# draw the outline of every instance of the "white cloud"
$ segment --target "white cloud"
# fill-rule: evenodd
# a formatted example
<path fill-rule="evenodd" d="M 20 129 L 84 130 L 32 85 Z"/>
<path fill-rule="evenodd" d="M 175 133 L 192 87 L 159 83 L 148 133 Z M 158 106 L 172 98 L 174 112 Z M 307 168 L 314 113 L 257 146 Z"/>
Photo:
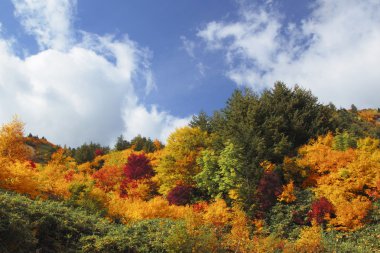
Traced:
<path fill-rule="evenodd" d="M 201 77 L 205 77 L 206 73 L 206 66 L 196 57 L 196 53 L 195 53 L 197 45 L 195 41 L 191 40 L 184 36 L 180 36 L 180 38 L 182 42 L 182 49 L 185 50 L 188 55 L 195 64 L 195 68 L 196 68 L 200 76 Z"/>
<path fill-rule="evenodd" d="M 72 17 L 73 19 L 72 12 L 74 11 L 76 4 L 76 0 L 47 0 L 43 1 L 39 0 L 12 0 L 15 8 L 15 14 L 19 19 L 27 32 L 35 37 L 41 49 L 51 48 L 63 50 L 68 48 L 73 43 L 72 38 Z"/>
<path fill-rule="evenodd" d="M 194 50 L 195 48 L 195 42 L 192 41 L 188 39 L 184 36 L 180 36 L 180 40 L 181 38 L 183 48 L 186 52 L 191 58 L 195 58 Z"/>
<path fill-rule="evenodd" d="M 43 135 L 55 143 L 76 146 L 86 142 L 93 141 L 105 144 L 111 144 L 121 132 L 130 138 L 138 134 L 164 141 L 168 134 L 177 127 L 187 124 L 188 120 L 175 117 L 166 112 L 159 111 L 153 106 L 151 110 L 146 109 L 135 92 L 137 79 L 145 79 L 147 93 L 155 87 L 153 75 L 149 67 L 150 54 L 148 50 L 142 49 L 127 37 L 118 41 L 110 36 L 99 36 L 83 32 L 81 41 L 76 42 L 68 36 L 65 40 L 59 35 L 55 36 L 55 32 L 69 35 L 71 24 L 56 27 L 52 25 L 44 35 L 43 28 L 47 22 L 44 18 L 48 18 L 51 8 L 43 9 L 43 14 L 39 14 L 35 7 L 46 1 L 14 1 L 16 8 L 27 8 L 22 10 L 21 20 L 26 29 L 30 29 L 43 49 L 36 54 L 21 58 L 12 50 L 12 42 L 0 37 L 0 123 L 8 122 L 14 114 L 18 114 L 27 124 L 26 131 L 35 134 Z M 58 12 L 69 13 L 74 6 L 66 5 Z M 58 1 L 48 1 L 52 6 Z"/>
<path fill-rule="evenodd" d="M 198 36 L 204 40 L 210 50 L 219 50 L 223 52 L 228 65 L 227 76 L 238 84 L 251 86 L 256 89 L 271 86 L 276 80 L 281 80 L 290 85 L 297 83 L 311 90 L 324 102 L 333 102 L 337 105 L 347 107 L 353 103 L 361 107 L 379 107 L 378 93 L 380 95 L 380 72 L 378 68 L 380 61 L 380 2 L 375 0 L 356 1 L 352 0 L 338 1 L 316 0 L 310 16 L 301 21 L 299 25 L 285 23 L 283 17 L 274 10 L 266 10 L 262 8 L 242 8 L 241 19 L 235 22 L 211 22 L 203 29 L 198 32 Z"/>
<path fill-rule="evenodd" d="M 177 118 L 172 116 L 166 112 L 159 112 L 155 106 L 154 106 L 149 110 L 143 106 L 132 106 L 132 110 L 127 107 L 125 109 L 123 115 L 124 120 L 126 124 L 126 131 L 124 134 L 126 138 L 130 139 L 139 134 L 146 136 L 155 136 L 162 140 L 166 140 L 167 138 L 174 129 L 187 125 L 191 118 L 192 117 L 182 118 Z M 156 135 L 157 132 L 161 134 Z"/>

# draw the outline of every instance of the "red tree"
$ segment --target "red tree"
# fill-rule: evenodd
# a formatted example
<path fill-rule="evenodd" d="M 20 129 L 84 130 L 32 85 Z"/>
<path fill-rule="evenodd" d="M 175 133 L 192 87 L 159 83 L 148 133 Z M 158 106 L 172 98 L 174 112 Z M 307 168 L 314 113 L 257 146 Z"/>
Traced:
<path fill-rule="evenodd" d="M 137 154 L 132 154 L 128 157 L 128 161 L 124 168 L 124 172 L 126 179 L 131 180 L 135 180 L 152 177 L 154 174 L 154 172 L 151 165 L 150 164 L 150 160 L 143 154 L 135 155 Z"/>
<path fill-rule="evenodd" d="M 190 203 L 193 196 L 194 188 L 194 187 L 186 185 L 178 185 L 172 189 L 171 190 L 168 194 L 167 199 L 168 200 L 170 204 L 179 205 L 185 205 Z"/>
<path fill-rule="evenodd" d="M 95 156 L 99 156 L 104 155 L 104 150 L 102 149 L 96 149 L 95 152 Z"/>
<path fill-rule="evenodd" d="M 138 184 L 137 180 L 144 179 L 148 179 L 154 176 L 154 171 L 151 165 L 150 164 L 150 160 L 144 155 L 146 154 L 131 154 L 128 158 L 127 164 L 125 165 L 124 170 L 124 175 L 125 177 L 121 184 L 120 189 L 120 196 L 125 197 L 129 194 L 127 194 L 127 189 L 131 187 L 135 189 L 138 185 Z"/>
<path fill-rule="evenodd" d="M 308 214 L 309 218 L 309 220 L 311 220 L 315 219 L 318 224 L 324 223 L 326 215 L 330 215 L 330 216 L 334 215 L 335 211 L 334 210 L 334 206 L 324 197 L 323 197 L 318 200 L 314 201 L 312 204 L 311 209 Z"/>
<path fill-rule="evenodd" d="M 275 172 L 273 171 L 266 171 L 263 175 L 260 180 L 257 188 L 259 205 L 259 210 L 258 214 L 259 218 L 262 218 L 267 211 L 276 203 L 277 197 L 281 194 L 282 190 L 282 184 L 280 176 Z"/>
<path fill-rule="evenodd" d="M 122 169 L 117 167 L 111 166 L 104 166 L 99 170 L 95 172 L 92 176 L 96 181 L 96 186 L 102 189 L 107 192 L 113 190 L 114 186 L 122 181 Z"/>

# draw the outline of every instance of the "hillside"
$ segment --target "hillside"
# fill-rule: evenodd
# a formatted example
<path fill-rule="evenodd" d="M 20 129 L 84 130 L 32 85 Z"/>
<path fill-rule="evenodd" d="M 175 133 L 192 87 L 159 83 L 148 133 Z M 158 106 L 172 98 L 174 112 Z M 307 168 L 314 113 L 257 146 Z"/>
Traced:
<path fill-rule="evenodd" d="M 380 252 L 380 127 L 378 123 L 379 110 L 337 109 L 332 104 L 323 105 L 309 92 L 299 87 L 289 88 L 277 82 L 274 88 L 258 94 L 248 89 L 235 91 L 228 100 L 225 107 L 211 115 L 203 113 L 194 116 L 189 126 L 177 129 L 169 136 L 165 146 L 145 138 L 144 145 L 117 145 L 112 149 L 92 143 L 83 145 L 75 150 L 60 148 L 43 139 L 23 136 L 23 123 L 16 119 L 2 126 L 0 133 L 0 200 L 0 252 L 34 252 L 39 249 L 45 252 Z"/>
<path fill-rule="evenodd" d="M 46 164 L 51 158 L 52 154 L 56 152 L 58 149 L 58 147 L 47 140 L 44 137 L 40 138 L 38 136 L 34 136 L 30 134 L 24 139 L 25 144 L 30 147 L 32 155 L 31 160 L 36 163 L 41 163 Z"/>

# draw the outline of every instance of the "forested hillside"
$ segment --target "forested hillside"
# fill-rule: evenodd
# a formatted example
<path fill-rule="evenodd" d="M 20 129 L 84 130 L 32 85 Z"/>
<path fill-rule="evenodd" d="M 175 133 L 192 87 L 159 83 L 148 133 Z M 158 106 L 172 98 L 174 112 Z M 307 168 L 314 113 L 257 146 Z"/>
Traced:
<path fill-rule="evenodd" d="M 211 115 L 202 112 L 194 116 L 189 126 L 175 130 L 164 143 L 140 136 L 126 141 L 121 134 L 114 147 L 105 147 L 95 143 L 85 144 L 76 148 L 59 147 L 33 136 L 24 137 L 24 124 L 17 118 L 2 127 L 0 131 L 0 246 L 0 252 L 131 252 L 380 252 L 380 109 L 358 109 L 354 105 L 349 109 L 337 109 L 333 104 L 323 105 L 309 92 L 299 87 L 289 88 L 279 81 L 273 88 L 258 94 L 248 89 L 235 91 L 227 101 L 225 107 Z"/>

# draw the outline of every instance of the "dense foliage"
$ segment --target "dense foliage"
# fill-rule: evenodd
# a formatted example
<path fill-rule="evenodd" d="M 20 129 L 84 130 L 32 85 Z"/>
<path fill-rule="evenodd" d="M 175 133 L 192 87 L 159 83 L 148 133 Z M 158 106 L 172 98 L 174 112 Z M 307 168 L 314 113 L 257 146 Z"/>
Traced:
<path fill-rule="evenodd" d="M 61 148 L 34 136 L 24 137 L 23 124 L 17 118 L 0 128 L 0 252 L 241 252 L 377 252 L 380 248 L 380 114 L 378 110 L 360 110 L 353 105 L 350 110 L 336 108 L 332 105 L 321 105 L 310 92 L 299 87 L 289 88 L 282 83 L 276 83 L 275 87 L 257 94 L 248 89 L 235 91 L 227 102 L 226 107 L 210 116 L 203 112 L 195 116 L 187 127 L 176 129 L 169 137 L 164 147 L 160 141 L 138 136 L 129 142 L 120 135 L 113 150 L 95 143 L 85 144 L 75 149 Z"/>
<path fill-rule="evenodd" d="M 104 147 L 99 144 L 90 142 L 92 143 L 89 144 L 85 143 L 79 147 L 78 148 L 70 149 L 70 155 L 75 159 L 78 164 L 83 163 L 91 161 L 98 155 L 102 155 L 103 154 L 108 153 L 109 149 L 108 147 Z"/>

